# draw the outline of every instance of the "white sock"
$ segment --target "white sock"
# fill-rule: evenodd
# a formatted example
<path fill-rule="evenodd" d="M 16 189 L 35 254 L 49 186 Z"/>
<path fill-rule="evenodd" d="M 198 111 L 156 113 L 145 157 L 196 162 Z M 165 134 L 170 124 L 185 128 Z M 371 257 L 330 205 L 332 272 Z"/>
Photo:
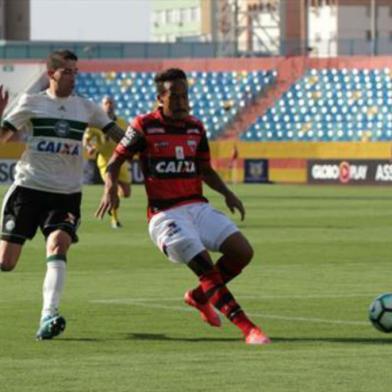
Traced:
<path fill-rule="evenodd" d="M 49 315 L 53 315 L 57 313 L 60 301 L 61 293 L 62 295 L 65 280 L 66 272 L 66 266 L 65 257 L 61 255 L 57 255 L 59 257 L 53 256 L 48 257 L 47 264 L 47 269 L 46 274 L 43 285 L 43 306 L 41 316 L 41 318 L 45 317 Z"/>

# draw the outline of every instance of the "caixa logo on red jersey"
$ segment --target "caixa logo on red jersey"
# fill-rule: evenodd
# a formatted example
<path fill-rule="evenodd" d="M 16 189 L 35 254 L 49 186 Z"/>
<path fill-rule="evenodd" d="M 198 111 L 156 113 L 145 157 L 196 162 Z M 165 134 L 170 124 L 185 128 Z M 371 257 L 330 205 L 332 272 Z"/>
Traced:
<path fill-rule="evenodd" d="M 192 160 L 158 160 L 153 163 L 153 171 L 155 175 L 162 176 L 172 176 L 183 175 L 187 176 L 196 174 L 196 163 Z"/>

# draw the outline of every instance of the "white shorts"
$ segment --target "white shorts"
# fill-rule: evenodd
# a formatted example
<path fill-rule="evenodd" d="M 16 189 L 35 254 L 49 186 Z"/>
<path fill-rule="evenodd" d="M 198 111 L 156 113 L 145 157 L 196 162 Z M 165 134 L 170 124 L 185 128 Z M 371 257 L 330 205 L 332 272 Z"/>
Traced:
<path fill-rule="evenodd" d="M 153 216 L 149 224 L 149 233 L 152 240 L 167 257 L 172 261 L 178 263 L 187 263 L 192 260 L 195 256 L 206 249 L 210 251 L 219 251 L 220 247 L 226 238 L 232 234 L 239 231 L 236 225 L 223 213 L 215 209 L 208 203 L 191 203 L 164 211 Z"/>

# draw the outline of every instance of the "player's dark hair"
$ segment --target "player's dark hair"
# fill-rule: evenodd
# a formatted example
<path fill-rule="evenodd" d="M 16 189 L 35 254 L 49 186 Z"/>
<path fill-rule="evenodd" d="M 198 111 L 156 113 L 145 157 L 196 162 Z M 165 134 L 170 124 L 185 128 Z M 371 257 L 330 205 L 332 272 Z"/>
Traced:
<path fill-rule="evenodd" d="M 71 51 L 66 49 L 60 49 L 62 50 L 57 50 L 50 53 L 47 59 L 47 69 L 50 69 L 55 70 L 62 67 L 64 63 L 64 61 L 69 60 L 77 61 L 78 59 L 77 55 Z"/>
<path fill-rule="evenodd" d="M 164 85 L 165 82 L 169 82 L 177 80 L 187 80 L 187 77 L 185 73 L 182 69 L 176 68 L 169 68 L 157 74 L 154 79 L 155 84 L 159 95 L 165 92 L 166 90 L 165 86 Z"/>

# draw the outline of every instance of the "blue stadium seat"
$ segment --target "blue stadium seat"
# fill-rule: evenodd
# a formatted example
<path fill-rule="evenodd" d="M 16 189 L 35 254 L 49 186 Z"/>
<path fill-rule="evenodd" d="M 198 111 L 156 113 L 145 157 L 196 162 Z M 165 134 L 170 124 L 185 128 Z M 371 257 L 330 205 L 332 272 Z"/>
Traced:
<path fill-rule="evenodd" d="M 390 69 L 335 69 L 311 69 L 275 102 L 273 106 L 241 135 L 241 139 L 245 140 L 298 141 L 359 141 L 363 140 L 378 141 L 392 140 L 392 116 L 390 109 L 392 102 L 392 73 Z"/>

